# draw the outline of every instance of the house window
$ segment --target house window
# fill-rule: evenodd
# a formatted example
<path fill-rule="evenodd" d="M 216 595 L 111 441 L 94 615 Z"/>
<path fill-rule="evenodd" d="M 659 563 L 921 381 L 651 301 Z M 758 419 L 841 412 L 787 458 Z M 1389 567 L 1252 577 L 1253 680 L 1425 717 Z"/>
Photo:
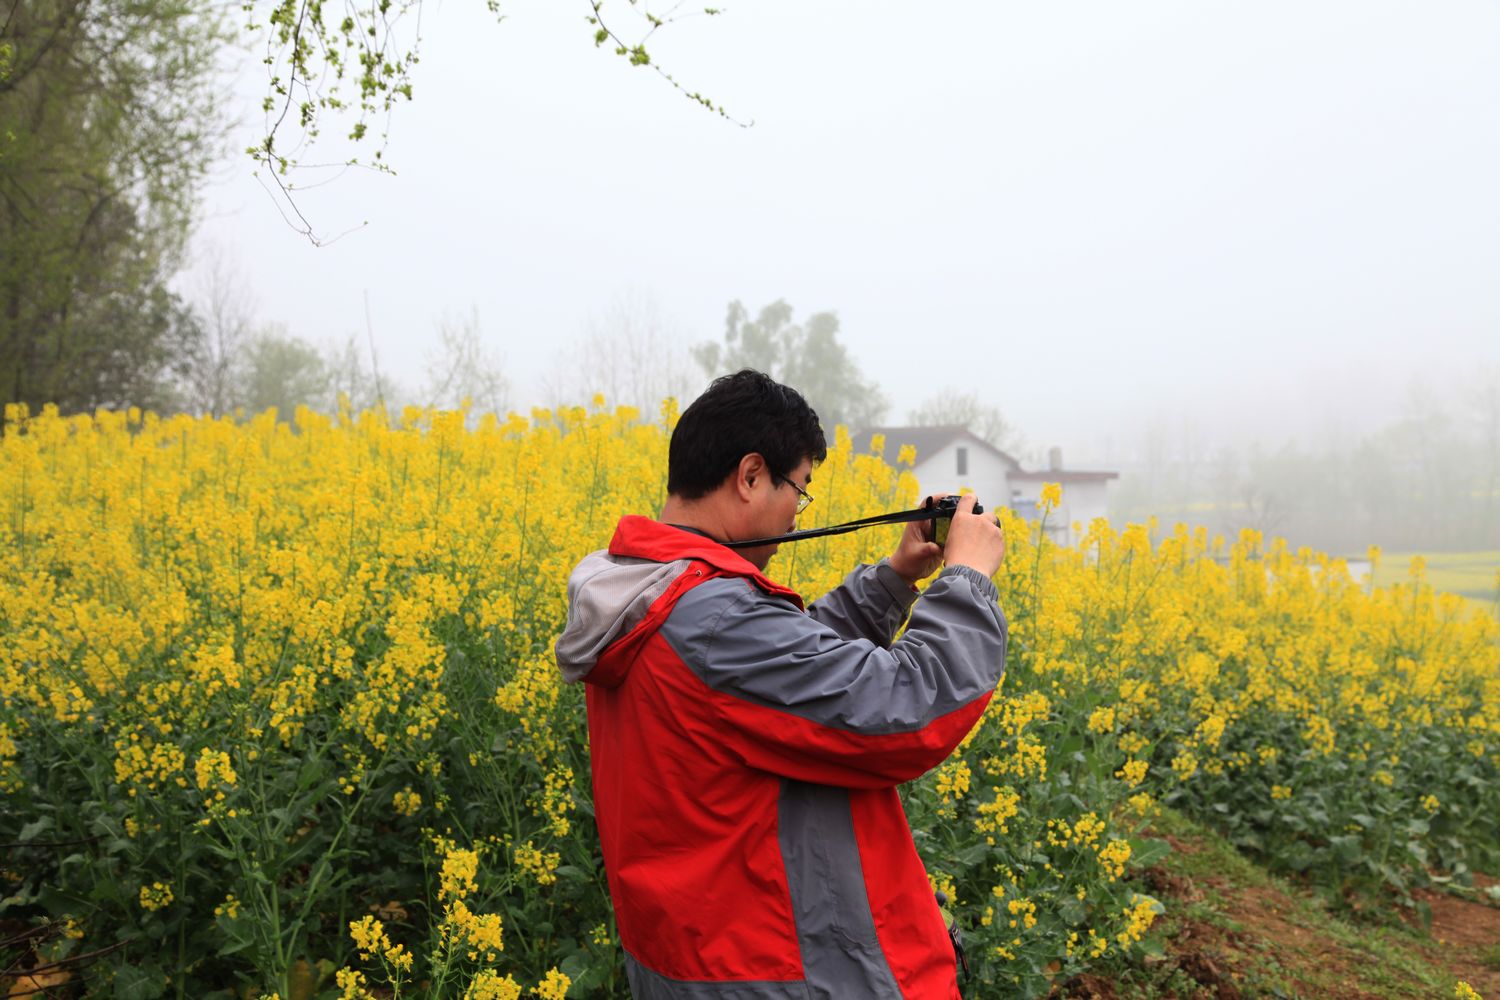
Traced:
<path fill-rule="evenodd" d="M 956 450 L 956 473 L 959 475 L 967 475 L 968 471 L 968 459 L 966 447 L 958 447 Z"/>

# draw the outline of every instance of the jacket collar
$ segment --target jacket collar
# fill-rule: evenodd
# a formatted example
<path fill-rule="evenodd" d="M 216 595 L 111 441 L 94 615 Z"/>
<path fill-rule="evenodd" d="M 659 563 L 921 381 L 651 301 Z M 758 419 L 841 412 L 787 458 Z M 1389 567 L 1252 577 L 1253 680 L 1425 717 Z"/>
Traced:
<path fill-rule="evenodd" d="M 753 565 L 733 550 L 704 535 L 638 515 L 626 515 L 620 519 L 608 550 L 613 555 L 642 558 L 663 562 L 691 559 L 703 562 L 727 575 L 747 577 L 765 592 L 788 598 L 801 607 L 803 602 L 796 592 L 767 578 Z"/>

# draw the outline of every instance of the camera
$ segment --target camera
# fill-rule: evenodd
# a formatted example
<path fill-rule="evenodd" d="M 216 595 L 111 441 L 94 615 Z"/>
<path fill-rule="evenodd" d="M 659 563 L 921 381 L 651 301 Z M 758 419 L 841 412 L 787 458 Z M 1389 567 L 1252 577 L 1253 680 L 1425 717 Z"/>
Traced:
<path fill-rule="evenodd" d="M 953 515 L 958 511 L 959 496 L 946 496 L 940 499 L 927 498 L 921 506 L 907 510 L 875 515 L 836 525 L 805 529 L 775 536 L 727 541 L 722 544 L 731 549 L 748 548 L 847 533 L 872 526 L 927 521 L 933 521 L 933 530 L 930 536 L 939 546 L 945 545 Z M 984 508 L 976 503 L 973 509 L 973 513 L 984 513 Z"/>
<path fill-rule="evenodd" d="M 924 503 L 924 507 L 933 512 L 933 540 L 940 546 L 945 545 L 953 515 L 957 510 L 960 497 L 955 495 L 949 495 L 935 500 L 929 497 Z M 976 502 L 972 513 L 979 514 L 984 512 L 984 508 Z"/>

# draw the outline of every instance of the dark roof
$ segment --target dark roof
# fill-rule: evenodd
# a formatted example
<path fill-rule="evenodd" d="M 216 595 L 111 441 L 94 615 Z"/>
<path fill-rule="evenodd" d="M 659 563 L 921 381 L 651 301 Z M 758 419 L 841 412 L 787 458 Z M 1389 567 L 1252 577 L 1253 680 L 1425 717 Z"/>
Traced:
<path fill-rule="evenodd" d="M 909 444 L 915 448 L 918 463 L 935 454 L 956 439 L 961 438 L 1000 457 L 1009 467 L 1007 474 L 1011 480 L 1043 482 L 1074 483 L 1107 481 L 1119 478 L 1119 473 L 1111 471 L 1094 471 L 1061 469 L 1023 470 L 1017 459 L 987 442 L 962 425 L 938 426 L 896 426 L 867 428 L 854 439 L 857 449 L 868 452 L 873 435 L 885 434 L 885 453 L 887 460 L 894 463 L 902 447 Z"/>
<path fill-rule="evenodd" d="M 1016 480 L 1065 483 L 1070 482 L 1086 482 L 1105 481 L 1119 478 L 1119 473 L 1110 471 L 1054 470 L 1020 470 L 1009 472 L 1009 479 Z"/>
<path fill-rule="evenodd" d="M 856 449 L 869 452 L 871 440 L 875 434 L 885 435 L 885 452 L 888 461 L 894 462 L 901 448 L 906 445 L 914 446 L 918 463 L 932 456 L 957 438 L 965 438 L 967 442 L 976 445 L 997 455 L 1013 469 L 1020 469 L 1020 464 L 1016 459 L 960 425 L 942 426 L 892 426 L 867 428 L 855 438 Z"/>

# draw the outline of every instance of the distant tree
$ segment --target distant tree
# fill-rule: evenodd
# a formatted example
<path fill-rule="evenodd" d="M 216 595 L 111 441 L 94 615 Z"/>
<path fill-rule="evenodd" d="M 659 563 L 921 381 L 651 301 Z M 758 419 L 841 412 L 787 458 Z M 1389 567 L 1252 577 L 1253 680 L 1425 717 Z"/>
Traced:
<path fill-rule="evenodd" d="M 54 364 L 70 359 L 73 368 L 49 370 L 46 379 L 32 384 L 33 392 L 16 396 L 33 406 L 44 401 L 56 402 L 63 411 L 89 411 L 101 406 L 119 409 L 134 405 L 161 413 L 179 410 L 184 405 L 180 389 L 189 354 L 202 335 L 196 315 L 179 297 L 159 284 L 120 290 L 87 304 L 87 335 L 66 343 L 55 337 L 44 342 Z"/>
<path fill-rule="evenodd" d="M 180 299 L 166 287 L 187 238 L 200 182 L 220 147 L 222 128 L 213 85 L 217 52 L 229 34 L 222 6 L 208 2 L 143 3 L 138 0 L 13 0 L 0 6 L 0 401 L 55 402 L 68 411 L 103 405 L 168 405 L 179 373 L 173 370 L 192 323 Z"/>
<path fill-rule="evenodd" d="M 552 371 L 544 381 L 551 406 L 587 404 L 596 393 L 603 395 L 608 406 L 635 406 L 647 420 L 654 416 L 663 400 L 672 397 L 685 404 L 702 387 L 684 355 L 684 342 L 670 327 L 655 299 L 642 292 L 616 296 L 601 315 L 590 318 L 582 335 L 559 354 Z"/>
<path fill-rule="evenodd" d="M 1245 478 L 1240 484 L 1238 504 L 1222 513 L 1223 531 L 1232 538 L 1242 527 L 1260 531 L 1267 540 L 1281 534 L 1291 534 L 1297 542 L 1315 522 L 1319 503 L 1331 500 L 1337 495 L 1328 483 L 1338 478 L 1332 465 L 1323 457 L 1303 450 L 1291 442 L 1286 442 L 1272 452 L 1256 444 L 1249 449 Z"/>
<path fill-rule="evenodd" d="M 765 306 L 753 321 L 739 300 L 729 303 L 724 342 L 704 342 L 691 349 L 692 356 L 710 378 L 744 368 L 753 368 L 799 390 L 818 413 L 827 430 L 840 423 L 855 430 L 877 424 L 889 407 L 885 395 L 873 381 L 867 380 L 838 337 L 839 321 L 835 312 L 814 313 L 803 325 L 793 322 L 793 308 L 782 299 Z"/>
<path fill-rule="evenodd" d="M 1169 524 L 1179 520 L 1196 521 L 1188 509 L 1212 495 L 1222 504 L 1232 505 L 1241 502 L 1239 483 L 1243 473 L 1241 459 L 1230 449 L 1222 449 L 1216 456 L 1202 435 L 1201 429 L 1191 419 L 1158 417 L 1145 427 L 1136 447 L 1134 459 L 1124 468 L 1117 488 L 1111 490 L 1110 503 L 1111 518 L 1140 520 L 1156 514 Z"/>
<path fill-rule="evenodd" d="M 1335 554 L 1362 555 L 1372 543 L 1391 551 L 1482 550 L 1500 544 L 1500 370 L 1479 366 L 1461 382 L 1435 386 L 1413 380 L 1397 417 L 1360 434 L 1356 440 L 1286 441 L 1273 447 L 1257 443 L 1238 448 L 1221 444 L 1210 459 L 1202 449 L 1198 431 L 1185 421 L 1177 433 L 1155 425 L 1142 438 L 1111 496 L 1111 516 L 1136 522 L 1155 515 L 1164 526 L 1183 521 L 1231 536 L 1246 527 Z"/>
<path fill-rule="evenodd" d="M 909 421 L 916 426 L 962 426 L 999 449 L 1014 453 L 1021 449 L 1023 442 L 1017 428 L 1008 421 L 997 407 L 981 402 L 976 394 L 946 388 L 909 413 Z"/>
<path fill-rule="evenodd" d="M 259 413 L 271 407 L 277 408 L 279 420 L 290 421 L 298 404 L 316 408 L 326 399 L 329 381 L 322 357 L 314 346 L 279 329 L 270 329 L 261 332 L 245 346 L 240 385 L 236 394 L 238 403 L 249 413 Z"/>
<path fill-rule="evenodd" d="M 183 404 L 188 411 L 217 418 L 231 411 L 238 405 L 245 374 L 246 352 L 253 338 L 254 308 L 249 292 L 235 277 L 237 269 L 221 251 L 208 251 L 208 265 L 202 276 L 194 307 L 198 331 L 184 353 Z"/>
<path fill-rule="evenodd" d="M 1500 542 L 1500 367 L 1490 365 L 1476 371 L 1467 394 L 1467 415 L 1476 440 L 1475 489 L 1478 499 L 1473 520 L 1473 537 L 1476 544 L 1490 547 Z"/>
<path fill-rule="evenodd" d="M 335 414 L 345 403 L 353 414 L 370 409 L 396 409 L 407 391 L 398 383 L 380 370 L 373 352 L 361 344 L 359 337 L 351 335 L 342 342 L 327 346 L 322 353 L 322 367 L 327 378 L 325 410 Z"/>
<path fill-rule="evenodd" d="M 1398 526 L 1397 533 L 1418 546 L 1470 547 L 1465 507 L 1471 505 L 1471 482 L 1476 469 L 1472 445 L 1447 408 L 1444 399 L 1434 391 L 1418 386 L 1411 389 L 1400 419 L 1373 435 L 1372 444 L 1387 455 L 1392 477 L 1382 488 Z"/>
<path fill-rule="evenodd" d="M 490 412 L 503 414 L 508 404 L 509 383 L 503 374 L 500 357 L 486 348 L 481 337 L 478 313 L 476 308 L 463 320 L 444 316 L 438 323 L 438 346 L 427 357 L 427 382 L 421 397 L 426 405 L 443 409 L 459 409 L 467 402 L 476 413 Z"/>

